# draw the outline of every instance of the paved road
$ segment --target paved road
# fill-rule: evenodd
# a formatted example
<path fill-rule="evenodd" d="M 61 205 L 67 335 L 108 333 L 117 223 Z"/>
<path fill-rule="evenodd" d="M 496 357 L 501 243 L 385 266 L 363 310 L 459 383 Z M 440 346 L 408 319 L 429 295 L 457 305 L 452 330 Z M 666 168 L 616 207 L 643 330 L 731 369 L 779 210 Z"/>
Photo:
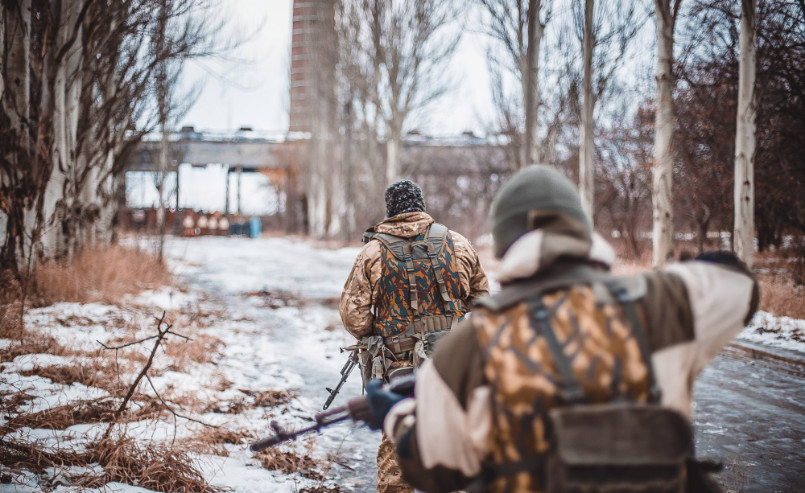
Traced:
<path fill-rule="evenodd" d="M 696 384 L 694 394 L 696 409 L 695 421 L 697 455 L 707 457 L 720 458 L 726 466 L 721 478 L 722 484 L 731 491 L 796 492 L 805 490 L 805 368 L 778 361 L 751 358 L 748 354 L 734 348 L 726 348 L 703 372 Z"/>

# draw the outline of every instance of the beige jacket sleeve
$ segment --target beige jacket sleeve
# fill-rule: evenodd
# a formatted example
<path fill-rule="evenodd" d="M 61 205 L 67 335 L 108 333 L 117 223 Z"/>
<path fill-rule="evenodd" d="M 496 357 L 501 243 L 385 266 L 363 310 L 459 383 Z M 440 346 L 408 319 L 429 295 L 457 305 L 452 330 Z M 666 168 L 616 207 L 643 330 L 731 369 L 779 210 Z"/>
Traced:
<path fill-rule="evenodd" d="M 377 295 L 375 291 L 381 272 L 379 242 L 374 241 L 367 244 L 359 253 L 344 287 L 340 301 L 339 310 L 343 325 L 348 332 L 358 339 L 371 334 L 374 319 L 372 308 L 376 301 Z"/>
<path fill-rule="evenodd" d="M 487 277 L 482 267 L 477 253 L 467 239 L 458 233 L 450 230 L 450 234 L 453 241 L 457 265 L 461 282 L 463 299 L 462 300 L 467 308 L 471 308 L 476 299 L 489 294 L 489 285 Z"/>

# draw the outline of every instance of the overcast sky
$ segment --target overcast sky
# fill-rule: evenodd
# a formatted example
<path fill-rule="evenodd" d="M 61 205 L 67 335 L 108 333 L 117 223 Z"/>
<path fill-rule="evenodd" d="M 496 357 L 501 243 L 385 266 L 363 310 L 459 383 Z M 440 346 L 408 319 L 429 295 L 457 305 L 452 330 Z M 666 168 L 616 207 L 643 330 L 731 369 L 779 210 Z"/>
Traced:
<path fill-rule="evenodd" d="M 257 130 L 287 131 L 288 115 L 288 64 L 290 49 L 291 14 L 292 0 L 222 0 L 225 8 L 221 14 L 229 21 L 229 27 L 236 37 L 249 38 L 228 55 L 227 60 L 211 60 L 189 64 L 186 69 L 185 82 L 200 87 L 201 92 L 195 105 L 181 121 L 179 125 L 192 125 L 199 129 L 213 129 L 226 130 L 249 126 Z M 416 128 L 433 135 L 454 135 L 470 129 L 482 135 L 493 114 L 485 57 L 485 40 L 483 36 L 466 30 L 448 72 L 460 82 L 459 86 L 429 108 L 426 120 L 413 122 Z"/>

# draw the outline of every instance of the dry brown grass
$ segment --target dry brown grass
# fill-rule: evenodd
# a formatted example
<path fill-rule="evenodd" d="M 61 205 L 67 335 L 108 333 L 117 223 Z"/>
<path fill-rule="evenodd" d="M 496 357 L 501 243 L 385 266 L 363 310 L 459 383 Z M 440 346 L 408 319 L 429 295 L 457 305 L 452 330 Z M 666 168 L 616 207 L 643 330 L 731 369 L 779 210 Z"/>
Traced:
<path fill-rule="evenodd" d="M 103 440 L 94 447 L 91 455 L 105 470 L 107 481 L 116 481 L 162 492 L 198 492 L 202 493 L 223 491 L 206 483 L 202 474 L 194 465 L 192 460 L 184 451 L 158 444 L 143 445 L 126 436 Z"/>
<path fill-rule="evenodd" d="M 170 276 L 165 265 L 160 263 L 150 254 L 137 250 L 129 249 L 119 246 L 89 248 L 75 256 L 71 264 L 66 265 L 53 261 L 46 262 L 38 266 L 35 273 L 34 284 L 38 304 L 45 305 L 60 301 L 77 302 L 117 302 L 122 296 L 150 287 L 166 284 L 170 282 Z"/>
<path fill-rule="evenodd" d="M 62 356 L 74 353 L 60 344 L 56 339 L 51 336 L 35 332 L 23 331 L 20 332 L 20 338 L 14 343 L 0 350 L 0 362 L 4 362 L 11 361 L 18 356 L 28 354 L 36 354 L 45 353 L 60 356 Z"/>
<path fill-rule="evenodd" d="M 56 407 L 31 414 L 26 414 L 13 418 L 0 428 L 0 434 L 4 434 L 20 428 L 40 428 L 58 430 L 62 430 L 74 425 L 104 422 L 111 420 L 118 405 L 111 399 L 105 398 L 79 402 Z"/>
<path fill-rule="evenodd" d="M 278 390 L 256 391 L 244 389 L 237 389 L 241 392 L 251 397 L 251 400 L 244 397 L 239 397 L 229 401 L 220 401 L 210 404 L 204 409 L 204 413 L 210 412 L 224 414 L 241 414 L 245 409 L 260 407 L 272 408 L 280 406 L 287 406 L 288 403 L 298 395 L 294 392 L 289 390 Z"/>
<path fill-rule="evenodd" d="M 225 446 L 226 444 L 243 445 L 255 440 L 257 437 L 254 432 L 246 430 L 234 430 L 223 427 L 209 428 L 182 442 L 183 449 L 196 453 L 229 457 L 229 452 Z"/>
<path fill-rule="evenodd" d="M 760 309 L 778 316 L 786 316 L 797 319 L 805 319 L 805 286 L 795 286 L 794 283 L 778 276 L 765 276 L 759 276 L 760 288 Z"/>
<path fill-rule="evenodd" d="M 165 343 L 165 354 L 169 357 L 171 361 L 169 369 L 175 371 L 180 371 L 184 370 L 189 362 L 193 362 L 201 364 L 212 362 L 224 344 L 222 340 L 213 336 L 206 334 L 202 334 L 193 337 L 190 341 L 174 339 L 170 340 Z"/>
<path fill-rule="evenodd" d="M 88 387 L 97 387 L 112 391 L 117 390 L 117 369 L 113 359 L 105 358 L 95 358 L 87 362 L 65 366 L 59 365 L 41 367 L 37 366 L 19 373 L 24 376 L 30 376 L 35 375 L 47 378 L 56 383 L 67 385 L 78 383 Z"/>
<path fill-rule="evenodd" d="M 310 446 L 308 452 L 301 455 L 292 450 L 283 450 L 277 447 L 271 447 L 255 454 L 255 456 L 265 469 L 280 471 L 287 474 L 298 473 L 307 478 L 317 480 L 323 480 L 324 476 L 319 470 L 325 465 L 323 461 L 313 458 L 310 454 Z"/>

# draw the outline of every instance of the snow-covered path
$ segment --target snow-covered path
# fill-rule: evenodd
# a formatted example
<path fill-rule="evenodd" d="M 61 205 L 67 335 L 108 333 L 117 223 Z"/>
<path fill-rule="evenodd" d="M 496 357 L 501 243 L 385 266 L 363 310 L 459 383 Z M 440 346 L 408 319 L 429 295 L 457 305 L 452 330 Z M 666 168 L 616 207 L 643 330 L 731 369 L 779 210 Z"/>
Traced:
<path fill-rule="evenodd" d="M 347 355 L 338 349 L 355 342 L 342 328 L 337 310 L 337 300 L 357 252 L 356 248 L 333 250 L 316 249 L 306 243 L 285 239 L 207 238 L 171 239 L 168 244 L 168 254 L 175 272 L 225 305 L 238 322 L 227 334 L 216 334 L 228 343 L 221 361 L 229 378 L 239 385 L 256 390 L 290 388 L 298 393 L 297 406 L 286 416 L 279 416 L 277 420 L 294 428 L 306 424 L 298 419 L 319 412 L 327 396 L 325 388 L 336 386 Z M 317 437 L 316 453 L 323 455 L 337 452 L 346 468 L 334 465 L 331 474 L 339 476 L 339 485 L 346 491 L 375 491 L 375 456 L 380 439 L 379 434 L 350 424 L 340 424 L 332 427 Z M 359 371 L 355 370 L 332 405 L 337 407 L 361 392 Z M 267 419 L 253 424 L 261 435 L 270 435 Z"/>
<path fill-rule="evenodd" d="M 286 387 L 299 391 L 299 405 L 287 419 L 300 423 L 299 416 L 317 413 L 326 397 L 324 387 L 336 385 L 344 357 L 337 348 L 350 344 L 352 339 L 342 330 L 336 308 L 336 301 L 357 252 L 356 247 L 334 250 L 318 249 L 305 242 L 280 238 L 250 240 L 233 238 L 170 239 L 169 254 L 175 271 L 226 305 L 229 312 L 240 318 L 235 333 L 221 337 L 228 343 L 222 363 L 227 366 L 227 375 L 240 374 L 236 385 Z M 700 456 L 718 458 L 725 462 L 728 471 L 721 478 L 728 487 L 737 491 L 798 491 L 799 479 L 805 476 L 805 389 L 802 368 L 789 367 L 782 363 L 750 359 L 741 351 L 729 350 L 719 355 L 697 381 L 695 394 L 697 451 Z M 338 477 L 339 485 L 347 491 L 374 491 L 375 455 L 380 436 L 365 429 L 342 425 L 323 433 L 317 441 L 319 454 L 337 450 L 351 469 L 336 467 L 330 473 Z M 333 405 L 343 404 L 347 398 L 360 393 L 360 378 L 356 371 Z M 267 422 L 253 423 L 261 433 L 267 433 Z M 280 299 L 291 298 L 285 305 Z"/>

